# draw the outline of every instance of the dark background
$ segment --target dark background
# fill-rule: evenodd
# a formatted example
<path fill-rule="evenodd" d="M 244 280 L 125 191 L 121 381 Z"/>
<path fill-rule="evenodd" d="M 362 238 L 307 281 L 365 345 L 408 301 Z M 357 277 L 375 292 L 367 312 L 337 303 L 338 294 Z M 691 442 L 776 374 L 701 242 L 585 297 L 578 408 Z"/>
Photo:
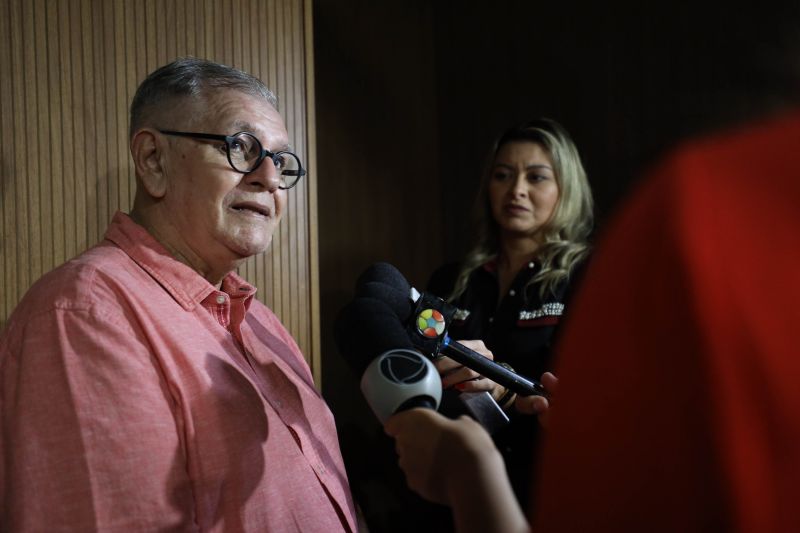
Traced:
<path fill-rule="evenodd" d="M 598 232 L 619 201 L 654 161 L 681 140 L 769 113 L 798 100 L 800 64 L 800 2 L 723 3 L 701 2 L 536 2 L 532 1 L 314 0 L 314 18 L 318 169 L 321 306 L 323 350 L 323 393 L 336 415 L 346 455 L 357 443 L 360 430 L 375 424 L 359 397 L 356 380 L 345 368 L 332 341 L 332 325 L 338 311 L 350 298 L 356 276 L 374 260 L 394 263 L 414 285 L 424 286 L 432 270 L 445 261 L 459 259 L 471 241 L 469 215 L 486 152 L 493 139 L 508 125 L 544 115 L 561 122 L 574 135 L 596 197 Z"/>

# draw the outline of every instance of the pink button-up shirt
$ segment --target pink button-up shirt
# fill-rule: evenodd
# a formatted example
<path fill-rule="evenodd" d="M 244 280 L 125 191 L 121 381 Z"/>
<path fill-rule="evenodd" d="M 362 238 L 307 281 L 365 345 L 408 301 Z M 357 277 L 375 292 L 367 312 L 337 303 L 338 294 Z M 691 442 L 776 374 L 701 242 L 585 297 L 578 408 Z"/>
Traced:
<path fill-rule="evenodd" d="M 270 310 L 253 297 L 256 289 L 231 272 L 218 290 L 188 266 L 176 261 L 154 238 L 125 215 L 117 212 L 102 243 L 39 279 L 16 309 L 0 339 L 0 409 L 2 416 L 0 479 L 0 527 L 4 530 L 99 530 L 355 531 L 354 512 L 332 415 L 313 384 L 311 374 L 293 339 Z"/>

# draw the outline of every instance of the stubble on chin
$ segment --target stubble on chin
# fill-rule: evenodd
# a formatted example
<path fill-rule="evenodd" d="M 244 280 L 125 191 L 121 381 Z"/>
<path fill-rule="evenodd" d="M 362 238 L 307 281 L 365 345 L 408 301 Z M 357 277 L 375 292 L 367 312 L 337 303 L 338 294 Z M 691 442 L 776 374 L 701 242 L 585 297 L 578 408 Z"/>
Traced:
<path fill-rule="evenodd" d="M 229 247 L 240 257 L 244 259 L 266 252 L 272 243 L 274 233 L 277 228 L 277 224 L 273 223 L 269 223 L 265 228 L 252 227 L 238 228 L 236 232 L 229 236 Z"/>

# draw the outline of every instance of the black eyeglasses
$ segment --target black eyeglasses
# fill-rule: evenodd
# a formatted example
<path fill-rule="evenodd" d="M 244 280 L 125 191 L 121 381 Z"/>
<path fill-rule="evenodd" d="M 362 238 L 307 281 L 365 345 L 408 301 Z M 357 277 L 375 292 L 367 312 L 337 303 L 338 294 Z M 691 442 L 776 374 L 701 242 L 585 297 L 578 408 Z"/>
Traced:
<path fill-rule="evenodd" d="M 289 189 L 295 186 L 301 177 L 306 174 L 297 155 L 289 151 L 272 152 L 264 148 L 254 134 L 247 132 L 239 132 L 228 136 L 215 134 L 161 130 L 157 130 L 163 134 L 168 135 L 221 141 L 225 141 L 225 150 L 229 163 L 235 171 L 245 174 L 255 171 L 265 158 L 269 158 L 279 172 L 280 178 L 279 189 Z"/>

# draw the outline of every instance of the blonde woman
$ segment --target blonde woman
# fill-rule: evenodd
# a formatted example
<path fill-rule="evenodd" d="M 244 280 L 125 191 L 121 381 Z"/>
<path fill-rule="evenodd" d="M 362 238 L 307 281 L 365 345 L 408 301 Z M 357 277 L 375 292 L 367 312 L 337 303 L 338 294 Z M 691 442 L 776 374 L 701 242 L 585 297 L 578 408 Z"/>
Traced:
<path fill-rule="evenodd" d="M 551 346 L 559 323 L 568 311 L 567 296 L 589 251 L 588 240 L 593 221 L 591 192 L 577 149 L 565 129 L 551 119 L 538 119 L 511 128 L 503 133 L 492 148 L 476 201 L 477 237 L 475 245 L 462 262 L 440 268 L 432 277 L 428 287 L 429 291 L 447 299 L 459 309 L 449 331 L 451 338 L 483 341 L 495 360 L 530 378 L 539 379 L 551 366 Z M 508 409 L 513 422 L 494 436 L 504 458 L 519 499 L 527 498 L 525 488 L 530 477 L 531 449 L 537 441 L 538 427 L 529 420 L 516 421 L 513 409 L 513 394 L 448 359 L 437 361 L 445 386 L 464 391 L 490 390 L 500 405 Z"/>

